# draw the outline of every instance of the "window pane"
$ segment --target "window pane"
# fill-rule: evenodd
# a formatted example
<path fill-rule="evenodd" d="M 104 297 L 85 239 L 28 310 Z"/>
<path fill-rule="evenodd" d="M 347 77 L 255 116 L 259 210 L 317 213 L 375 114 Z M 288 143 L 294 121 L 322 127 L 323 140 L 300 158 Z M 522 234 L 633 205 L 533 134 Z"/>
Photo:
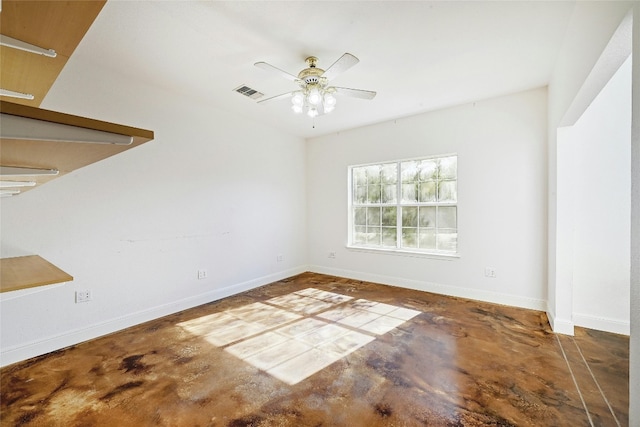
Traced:
<path fill-rule="evenodd" d="M 372 245 L 379 246 L 381 243 L 381 232 L 379 227 L 367 227 L 367 243 L 368 245 Z"/>
<path fill-rule="evenodd" d="M 436 228 L 436 207 L 419 207 L 419 224 L 421 228 Z"/>
<path fill-rule="evenodd" d="M 366 225 L 366 209 L 368 208 L 355 208 L 354 211 L 354 216 L 353 220 L 355 226 Z"/>
<path fill-rule="evenodd" d="M 385 207 L 383 208 L 382 209 L 382 225 L 385 226 L 391 226 L 395 227 L 397 222 L 397 208 L 395 207 Z"/>
<path fill-rule="evenodd" d="M 436 201 L 436 190 L 437 186 L 435 181 L 431 181 L 429 182 L 423 182 L 419 184 L 420 191 L 419 194 L 419 202 L 432 202 Z"/>
<path fill-rule="evenodd" d="M 437 239 L 437 249 L 445 251 L 456 252 L 457 248 L 457 230 L 438 230 Z"/>
<path fill-rule="evenodd" d="M 354 168 L 352 169 L 353 177 L 353 182 L 355 186 L 367 185 L 366 184 L 366 168 L 362 167 L 357 167 L 359 168 Z"/>
<path fill-rule="evenodd" d="M 439 185 L 439 201 L 444 202 L 455 202 L 457 198 L 457 181 L 441 181 Z"/>
<path fill-rule="evenodd" d="M 397 163 L 388 164 L 382 165 L 382 182 L 386 184 L 397 184 Z"/>
<path fill-rule="evenodd" d="M 437 180 L 437 160 L 424 160 L 420 162 L 419 179 L 422 181 Z"/>
<path fill-rule="evenodd" d="M 401 167 L 402 183 L 409 183 L 417 181 L 419 177 L 419 166 L 418 168 L 419 162 L 417 161 L 411 161 L 407 162 L 401 162 Z"/>
<path fill-rule="evenodd" d="M 380 203 L 381 187 L 380 185 L 368 185 L 368 202 L 371 203 Z"/>
<path fill-rule="evenodd" d="M 367 186 L 363 185 L 364 186 L 356 186 L 355 192 L 354 203 L 358 204 L 362 204 L 366 203 L 367 197 Z"/>
<path fill-rule="evenodd" d="M 402 184 L 402 202 L 405 203 L 413 203 L 417 202 L 417 190 L 418 184 L 414 183 L 412 184 Z"/>
<path fill-rule="evenodd" d="M 397 187 L 394 183 L 394 185 L 383 185 L 382 188 L 382 197 L 381 202 L 384 203 L 396 203 L 397 200 L 396 195 L 397 191 Z"/>
<path fill-rule="evenodd" d="M 397 234 L 396 229 L 394 226 L 393 228 L 387 227 L 383 227 L 382 230 L 382 245 L 386 247 L 397 247 Z"/>
<path fill-rule="evenodd" d="M 452 157 L 447 157 L 439 159 L 440 161 L 440 168 L 439 179 L 457 179 L 457 156 L 450 156 Z"/>
<path fill-rule="evenodd" d="M 367 180 L 367 184 L 379 184 L 380 182 L 380 175 L 381 165 L 373 165 L 371 166 L 367 166 L 366 169 Z"/>
<path fill-rule="evenodd" d="M 457 228 L 456 207 L 438 207 L 438 229 L 448 228 L 455 229 Z"/>
<path fill-rule="evenodd" d="M 378 207 L 370 207 L 365 209 L 367 209 L 367 225 L 370 226 L 379 226 L 380 224 L 380 208 Z"/>
<path fill-rule="evenodd" d="M 457 155 L 447 157 L 431 158 L 393 162 L 351 168 L 352 194 L 352 229 L 351 242 L 355 245 L 378 247 L 389 249 L 395 248 L 416 249 L 433 252 L 457 252 Z"/>
<path fill-rule="evenodd" d="M 418 207 L 402 207 L 402 227 L 417 227 L 418 223 L 417 221 L 418 215 Z"/>
<path fill-rule="evenodd" d="M 419 233 L 419 245 L 421 249 L 429 249 L 436 250 L 436 236 L 435 229 L 427 230 L 421 229 Z"/>
<path fill-rule="evenodd" d="M 402 248 L 418 248 L 417 241 L 417 229 L 413 228 L 402 228 Z"/>
<path fill-rule="evenodd" d="M 353 239 L 353 243 L 356 244 L 366 244 L 367 240 L 366 229 L 366 227 L 362 226 L 356 226 L 354 232 Z"/>

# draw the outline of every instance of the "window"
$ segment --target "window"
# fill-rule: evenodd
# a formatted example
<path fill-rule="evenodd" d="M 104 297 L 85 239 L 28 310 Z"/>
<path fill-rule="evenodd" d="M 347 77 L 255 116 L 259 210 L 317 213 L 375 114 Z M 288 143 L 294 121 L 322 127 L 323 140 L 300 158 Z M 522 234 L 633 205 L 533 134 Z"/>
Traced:
<path fill-rule="evenodd" d="M 440 254 L 457 254 L 457 155 L 449 155 L 442 157 L 425 158 L 350 167 L 349 246 L 353 247 Z"/>

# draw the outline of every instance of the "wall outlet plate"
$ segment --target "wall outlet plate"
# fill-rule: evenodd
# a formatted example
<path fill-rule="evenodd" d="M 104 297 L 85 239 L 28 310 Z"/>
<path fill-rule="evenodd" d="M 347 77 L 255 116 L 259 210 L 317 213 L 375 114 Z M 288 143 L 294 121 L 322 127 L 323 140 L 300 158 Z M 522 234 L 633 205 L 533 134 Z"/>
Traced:
<path fill-rule="evenodd" d="M 205 279 L 207 276 L 207 272 L 208 271 L 202 269 L 198 270 L 197 276 L 199 280 Z"/>
<path fill-rule="evenodd" d="M 78 303 L 88 302 L 91 301 L 91 291 L 87 290 L 83 290 L 81 291 L 76 291 L 75 294 L 75 302 Z"/>

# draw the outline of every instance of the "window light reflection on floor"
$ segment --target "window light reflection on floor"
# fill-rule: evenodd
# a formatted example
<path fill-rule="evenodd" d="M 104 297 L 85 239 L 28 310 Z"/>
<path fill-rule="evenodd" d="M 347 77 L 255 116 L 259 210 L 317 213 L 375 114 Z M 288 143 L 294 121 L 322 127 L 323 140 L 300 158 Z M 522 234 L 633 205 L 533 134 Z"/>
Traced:
<path fill-rule="evenodd" d="M 190 320 L 179 325 L 188 332 L 202 337 L 215 346 L 222 347 L 231 354 L 288 384 L 294 385 L 374 340 L 376 335 L 385 334 L 422 312 L 364 299 L 355 300 L 349 296 L 312 288 L 308 288 L 282 296 Z"/>

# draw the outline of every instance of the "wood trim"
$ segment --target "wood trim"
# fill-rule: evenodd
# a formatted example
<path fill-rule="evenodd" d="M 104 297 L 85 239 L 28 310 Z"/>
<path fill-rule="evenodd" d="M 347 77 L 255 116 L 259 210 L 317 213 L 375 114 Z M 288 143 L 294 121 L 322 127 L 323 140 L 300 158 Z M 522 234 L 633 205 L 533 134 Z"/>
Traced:
<path fill-rule="evenodd" d="M 37 255 L 26 256 L 0 259 L 0 292 L 6 292 L 65 282 L 72 281 L 73 277 L 49 262 Z"/>

